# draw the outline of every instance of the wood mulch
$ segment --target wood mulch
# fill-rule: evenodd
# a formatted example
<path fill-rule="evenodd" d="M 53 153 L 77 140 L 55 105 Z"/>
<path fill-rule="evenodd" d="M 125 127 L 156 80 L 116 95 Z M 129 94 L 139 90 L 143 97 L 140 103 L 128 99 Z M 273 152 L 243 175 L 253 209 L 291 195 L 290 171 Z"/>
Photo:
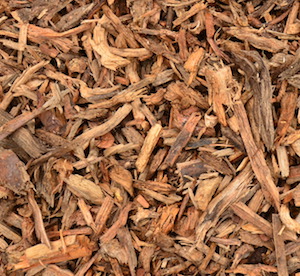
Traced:
<path fill-rule="evenodd" d="M 131 275 L 251 275 L 300 275 L 300 126 L 300 98 L 297 93 L 300 86 L 300 35 L 299 0 L 106 0 L 1 0 L 0 6 L 0 275 L 54 276 Z"/>

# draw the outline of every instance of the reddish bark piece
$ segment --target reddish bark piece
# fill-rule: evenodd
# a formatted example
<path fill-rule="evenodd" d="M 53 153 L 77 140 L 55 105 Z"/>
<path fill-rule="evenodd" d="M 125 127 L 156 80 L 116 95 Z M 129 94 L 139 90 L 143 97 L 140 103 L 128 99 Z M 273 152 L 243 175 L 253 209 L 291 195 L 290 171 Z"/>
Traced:
<path fill-rule="evenodd" d="M 298 93 L 298 89 L 295 89 L 295 91 L 286 93 L 285 94 L 281 100 L 281 111 L 276 131 L 279 138 L 281 138 L 285 136 L 294 116 L 295 111 L 297 102 Z"/>
<path fill-rule="evenodd" d="M 97 147 L 106 149 L 107 148 L 111 147 L 114 143 L 114 139 L 113 135 L 109 132 L 100 137 L 100 139 L 95 142 Z"/>

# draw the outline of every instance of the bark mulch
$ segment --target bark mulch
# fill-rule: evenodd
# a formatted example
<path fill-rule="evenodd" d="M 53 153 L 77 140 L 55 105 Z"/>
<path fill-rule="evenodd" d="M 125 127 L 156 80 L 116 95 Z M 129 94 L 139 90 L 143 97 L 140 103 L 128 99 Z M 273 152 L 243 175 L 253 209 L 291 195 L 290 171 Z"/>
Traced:
<path fill-rule="evenodd" d="M 0 275 L 84 276 L 103 275 L 251 275 L 300 275 L 300 143 L 300 99 L 297 92 L 300 87 L 300 35 L 299 0 L 135 0 L 1 0 L 0 6 Z"/>

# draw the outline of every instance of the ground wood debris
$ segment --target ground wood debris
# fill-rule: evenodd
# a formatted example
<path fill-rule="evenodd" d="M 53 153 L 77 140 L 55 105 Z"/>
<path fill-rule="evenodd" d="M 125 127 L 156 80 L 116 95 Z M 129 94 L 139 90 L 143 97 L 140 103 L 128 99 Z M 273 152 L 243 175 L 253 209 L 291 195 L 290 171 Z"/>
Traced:
<path fill-rule="evenodd" d="M 82 276 L 104 275 L 133 276 L 166 275 L 259 275 L 300 276 L 300 99 L 298 91 L 300 87 L 300 0 L 265 1 L 259 0 L 85 0 L 81 1 L 67 0 L 2 0 L 0 4 L 0 275 Z"/>

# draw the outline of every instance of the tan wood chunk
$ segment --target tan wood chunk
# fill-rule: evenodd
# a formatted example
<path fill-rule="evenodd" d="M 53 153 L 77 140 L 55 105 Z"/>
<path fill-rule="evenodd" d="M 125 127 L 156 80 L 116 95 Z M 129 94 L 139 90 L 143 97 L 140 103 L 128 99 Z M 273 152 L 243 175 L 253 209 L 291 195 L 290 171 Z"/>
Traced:
<path fill-rule="evenodd" d="M 160 124 L 156 124 L 150 129 L 146 138 L 145 139 L 136 163 L 137 170 L 140 172 L 144 171 L 148 163 L 152 153 L 160 137 L 162 129 L 162 127 Z"/>

